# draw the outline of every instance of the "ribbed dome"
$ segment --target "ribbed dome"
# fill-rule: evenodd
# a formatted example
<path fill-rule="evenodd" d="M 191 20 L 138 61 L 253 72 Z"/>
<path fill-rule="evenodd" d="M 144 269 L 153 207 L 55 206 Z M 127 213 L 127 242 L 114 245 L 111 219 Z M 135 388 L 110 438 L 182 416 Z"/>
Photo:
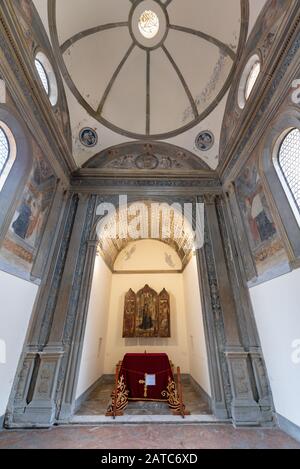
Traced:
<path fill-rule="evenodd" d="M 57 0 L 50 2 L 50 24 L 53 42 L 63 74 L 70 89 L 89 114 L 111 129 L 133 138 L 152 136 L 163 138 L 171 137 L 197 124 L 213 110 L 223 97 L 229 86 L 233 67 L 246 38 L 247 3 L 239 0 L 135 0 L 88 0 Z"/>

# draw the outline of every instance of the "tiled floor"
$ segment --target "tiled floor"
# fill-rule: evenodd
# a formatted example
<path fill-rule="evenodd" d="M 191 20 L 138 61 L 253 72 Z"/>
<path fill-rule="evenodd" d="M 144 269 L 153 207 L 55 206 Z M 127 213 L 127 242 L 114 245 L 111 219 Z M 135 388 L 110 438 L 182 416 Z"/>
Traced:
<path fill-rule="evenodd" d="M 114 384 L 113 378 L 106 377 L 105 381 L 94 390 L 78 410 L 77 415 L 104 415 L 107 409 L 111 399 L 110 397 Z M 186 407 L 191 413 L 193 415 L 206 414 L 210 413 L 208 405 L 206 403 L 196 391 L 187 377 L 183 382 L 183 394 Z M 126 415 L 170 415 L 170 410 L 167 404 L 163 403 L 147 402 L 130 402 L 124 413 Z"/>
<path fill-rule="evenodd" d="M 95 427 L 78 427 L 74 426 L 66 427 L 56 427 L 49 430 L 6 431 L 0 432 L 0 449 L 35 449 L 39 448 L 46 449 L 124 449 L 221 449 L 225 448 L 240 449 L 300 449 L 300 444 L 278 430 L 268 429 L 235 429 L 230 425 L 211 425 L 207 426 L 195 425 L 122 425 Z"/>

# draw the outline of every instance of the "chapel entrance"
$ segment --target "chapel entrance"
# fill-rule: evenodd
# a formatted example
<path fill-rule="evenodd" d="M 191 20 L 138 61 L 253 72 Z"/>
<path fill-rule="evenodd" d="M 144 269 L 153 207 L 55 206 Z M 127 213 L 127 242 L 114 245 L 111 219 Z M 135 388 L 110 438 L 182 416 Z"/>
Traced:
<path fill-rule="evenodd" d="M 140 422 L 146 417 L 161 419 L 174 418 L 172 409 L 166 395 L 168 391 L 168 379 L 174 381 L 174 388 L 178 398 L 182 392 L 185 409 L 195 420 L 209 418 L 211 414 L 211 390 L 206 343 L 203 320 L 203 309 L 199 285 L 198 268 L 191 226 L 184 220 L 181 211 L 162 209 L 148 201 L 132 204 L 129 209 L 129 216 L 121 209 L 98 228 L 98 246 L 94 269 L 78 383 L 76 394 L 75 421 L 105 420 L 107 411 L 111 404 L 116 381 L 116 364 L 120 366 L 121 376 L 127 378 L 128 402 L 122 412 L 124 416 L 121 421 L 134 418 Z M 149 361 L 155 364 L 152 372 L 146 376 L 140 365 Z M 120 238 L 120 230 L 124 234 L 124 222 L 126 218 L 135 224 L 130 226 L 126 237 Z M 137 359 L 138 369 L 133 369 Z M 128 366 L 124 368 L 124 356 Z M 137 237 L 133 232 L 135 228 Z"/>

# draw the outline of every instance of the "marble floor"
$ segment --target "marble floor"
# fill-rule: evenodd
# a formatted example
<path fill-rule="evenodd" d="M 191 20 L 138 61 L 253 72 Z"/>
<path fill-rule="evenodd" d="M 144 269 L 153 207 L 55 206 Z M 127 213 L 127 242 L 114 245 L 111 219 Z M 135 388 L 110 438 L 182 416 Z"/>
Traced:
<path fill-rule="evenodd" d="M 100 385 L 89 395 L 87 399 L 80 407 L 76 413 L 79 416 L 88 415 L 92 416 L 97 415 L 104 415 L 111 400 L 111 394 L 114 384 L 113 377 L 106 377 Z M 205 415 L 210 414 L 209 406 L 192 384 L 188 377 L 183 380 L 183 396 L 186 407 L 191 413 L 191 415 Z M 154 402 L 130 402 L 123 415 L 170 415 L 170 411 L 169 407 L 166 403 Z"/>
<path fill-rule="evenodd" d="M 287 449 L 300 449 L 300 444 L 278 429 L 234 429 L 232 425 L 154 425 L 117 425 L 112 427 L 108 426 L 79 426 L 55 427 L 48 430 L 6 431 L 0 431 L 0 449 L 180 449 Z"/>

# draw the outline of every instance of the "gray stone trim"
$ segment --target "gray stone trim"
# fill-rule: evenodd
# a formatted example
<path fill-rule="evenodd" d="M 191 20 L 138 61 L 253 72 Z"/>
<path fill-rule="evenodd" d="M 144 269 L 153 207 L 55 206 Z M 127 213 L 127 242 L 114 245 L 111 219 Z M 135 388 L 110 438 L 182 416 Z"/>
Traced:
<path fill-rule="evenodd" d="M 106 148 L 92 157 L 83 164 L 82 168 L 89 169 L 101 169 L 101 175 L 103 170 L 110 172 L 115 177 L 117 168 L 121 171 L 123 178 L 124 172 L 130 168 L 131 172 L 137 171 L 137 176 L 140 177 L 143 170 L 142 168 L 138 168 L 134 165 L 128 168 L 117 167 L 111 164 L 120 159 L 125 155 L 132 155 L 135 157 L 149 152 L 159 158 L 163 156 L 179 162 L 182 165 L 178 168 L 172 168 L 172 171 L 184 175 L 184 171 L 190 170 L 193 176 L 195 170 L 199 171 L 212 177 L 218 178 L 217 172 L 211 169 L 207 163 L 202 160 L 199 156 L 194 153 L 179 146 L 164 142 L 152 141 L 150 145 L 146 140 L 141 140 L 123 143 Z M 156 168 L 151 170 L 145 168 L 147 173 L 153 175 L 153 172 L 163 171 L 165 170 Z M 184 154 L 184 163 L 182 162 Z"/>
<path fill-rule="evenodd" d="M 74 410 L 75 412 L 76 413 L 84 402 L 85 402 L 93 391 L 100 385 L 104 383 L 105 379 L 104 380 L 104 375 L 103 375 L 99 378 L 91 385 L 76 399 L 75 404 Z"/>
<path fill-rule="evenodd" d="M 157 175 L 155 177 L 139 178 L 139 179 L 125 175 L 123 177 L 107 178 L 103 177 L 93 169 L 83 169 L 74 175 L 71 181 L 71 191 L 75 193 L 82 193 L 107 195 L 124 194 L 136 195 L 144 199 L 146 194 L 149 196 L 176 196 L 199 195 L 213 192 L 219 195 L 222 191 L 219 179 L 205 176 L 201 177 L 197 175 L 196 178 L 186 177 L 169 177 Z"/>
<path fill-rule="evenodd" d="M 286 418 L 277 413 L 276 416 L 278 425 L 280 429 L 289 435 L 296 440 L 300 442 L 300 427 L 292 422 Z"/>

